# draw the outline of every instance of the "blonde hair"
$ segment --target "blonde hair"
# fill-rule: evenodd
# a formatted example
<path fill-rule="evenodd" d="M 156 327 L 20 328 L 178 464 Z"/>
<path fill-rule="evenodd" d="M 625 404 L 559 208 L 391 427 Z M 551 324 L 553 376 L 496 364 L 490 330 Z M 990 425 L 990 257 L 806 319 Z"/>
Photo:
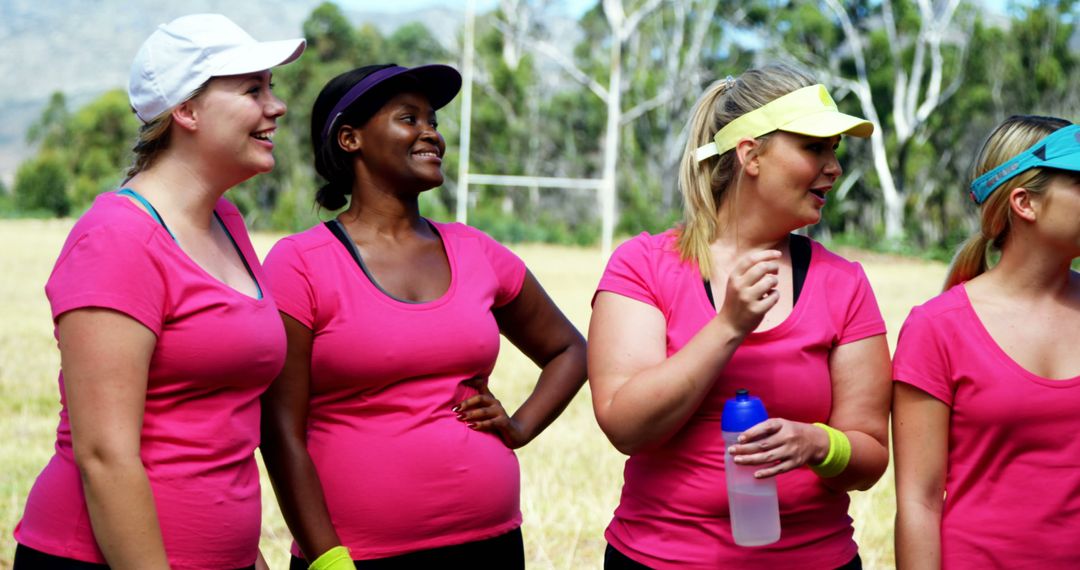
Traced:
<path fill-rule="evenodd" d="M 682 260 L 696 262 L 704 278 L 711 277 L 712 265 L 709 247 L 719 234 L 721 226 L 718 216 L 720 206 L 728 193 L 733 191 L 737 195 L 742 172 L 735 149 L 697 163 L 694 154 L 695 149 L 712 141 L 714 135 L 733 120 L 795 90 L 815 84 L 815 80 L 806 72 L 785 64 L 776 63 L 746 71 L 737 78 L 729 78 L 715 82 L 707 88 L 694 105 L 687 128 L 688 138 L 679 170 L 679 187 L 684 203 L 684 219 L 678 231 L 677 247 Z M 767 134 L 757 138 L 764 144 L 768 138 Z"/>
<path fill-rule="evenodd" d="M 945 290 L 982 274 L 989 268 L 989 255 L 992 249 L 1000 251 L 1008 237 L 1011 226 L 1011 211 L 1009 197 L 1012 190 L 1022 187 L 1032 194 L 1044 194 L 1056 171 L 1035 168 L 1023 172 L 1001 183 L 987 198 L 981 206 L 981 219 L 980 230 L 964 242 L 953 259 L 944 286 Z M 972 174 L 972 180 L 1003 164 L 1055 131 L 1072 123 L 1052 116 L 1018 115 L 1007 119 L 990 134 L 977 155 Z"/>
<path fill-rule="evenodd" d="M 126 173 L 127 180 L 149 168 L 161 153 L 168 148 L 173 121 L 171 115 L 174 107 L 164 111 L 152 120 L 141 125 L 133 150 L 134 158 Z M 186 98 L 185 102 L 194 99 L 204 92 L 212 78 L 197 88 Z"/>

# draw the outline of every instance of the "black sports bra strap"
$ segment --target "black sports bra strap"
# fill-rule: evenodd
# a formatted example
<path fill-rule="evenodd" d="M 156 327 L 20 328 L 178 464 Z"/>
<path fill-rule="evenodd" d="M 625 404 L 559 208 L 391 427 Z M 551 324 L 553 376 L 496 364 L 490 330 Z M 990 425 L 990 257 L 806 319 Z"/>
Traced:
<path fill-rule="evenodd" d="M 805 236 L 795 234 L 791 234 L 789 241 L 789 247 L 792 264 L 793 292 L 793 306 L 797 302 L 806 279 L 810 263 L 811 253 L 812 249 L 810 240 Z"/>
<path fill-rule="evenodd" d="M 354 260 L 361 268 L 366 269 L 361 259 L 354 243 L 342 226 L 336 219 L 325 221 L 324 224 L 327 228 L 342 244 Z"/>
<path fill-rule="evenodd" d="M 789 251 L 792 263 L 793 298 L 792 307 L 796 304 L 806 280 L 811 259 L 812 249 L 811 241 L 806 236 L 791 234 L 789 240 Z M 716 309 L 715 301 L 709 280 L 704 279 L 703 283 L 706 294 L 711 305 Z"/>

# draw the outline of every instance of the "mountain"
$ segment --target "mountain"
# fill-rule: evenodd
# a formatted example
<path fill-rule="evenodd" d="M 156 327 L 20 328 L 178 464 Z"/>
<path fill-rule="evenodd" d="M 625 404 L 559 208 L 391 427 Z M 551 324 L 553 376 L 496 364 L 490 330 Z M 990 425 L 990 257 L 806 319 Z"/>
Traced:
<path fill-rule="evenodd" d="M 107 90 L 126 86 L 130 62 L 142 41 L 160 24 L 189 13 L 214 12 L 225 14 L 258 39 L 283 39 L 301 36 L 302 23 L 322 0 L 0 0 L 0 45 L 4 46 L 0 60 L 0 177 L 10 188 L 18 163 L 33 153 L 25 142 L 25 130 L 37 118 L 53 92 L 62 91 L 67 97 L 69 109 L 73 111 Z M 443 8 L 406 13 L 385 13 L 378 10 L 379 2 L 371 2 L 372 11 L 342 10 L 354 25 L 370 22 L 386 35 L 406 22 L 418 21 L 427 26 L 443 45 L 452 46 L 464 17 L 463 11 Z"/>

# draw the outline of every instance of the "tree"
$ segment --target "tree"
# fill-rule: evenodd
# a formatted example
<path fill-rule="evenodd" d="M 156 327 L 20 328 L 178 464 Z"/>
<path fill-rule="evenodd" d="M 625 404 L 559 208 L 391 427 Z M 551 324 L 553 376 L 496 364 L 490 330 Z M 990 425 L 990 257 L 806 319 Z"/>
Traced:
<path fill-rule="evenodd" d="M 964 61 L 973 18 L 955 21 L 960 0 L 897 0 L 846 2 L 842 4 L 837 0 L 790 2 L 766 21 L 775 29 L 786 30 L 781 36 L 780 49 L 822 74 L 828 82 L 855 96 L 864 116 L 876 126 L 869 142 L 873 167 L 884 204 L 883 221 L 885 239 L 899 242 L 904 234 L 908 187 L 906 183 L 907 163 L 912 146 L 923 136 L 930 117 L 958 91 L 964 80 Z"/>
<path fill-rule="evenodd" d="M 14 187 L 15 207 L 24 212 L 42 211 L 58 217 L 67 216 L 72 206 L 68 197 L 69 180 L 66 164 L 60 156 L 54 153 L 46 153 L 30 159 L 22 163 L 17 170 Z"/>

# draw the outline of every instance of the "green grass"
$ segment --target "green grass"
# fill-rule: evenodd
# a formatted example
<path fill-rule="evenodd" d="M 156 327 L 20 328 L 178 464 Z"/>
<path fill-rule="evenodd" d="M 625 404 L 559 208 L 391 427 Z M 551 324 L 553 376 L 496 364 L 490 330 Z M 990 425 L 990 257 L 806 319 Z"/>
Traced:
<path fill-rule="evenodd" d="M 56 378 L 59 361 L 43 286 L 69 228 L 71 221 L 0 220 L 0 345 L 0 468 L 0 569 L 10 568 L 14 547 L 11 532 L 19 519 L 31 484 L 51 455 L 59 407 Z M 587 387 L 546 432 L 518 453 L 522 469 L 522 504 L 527 561 L 529 569 L 600 569 L 604 546 L 603 532 L 616 505 L 620 491 L 623 457 L 610 446 L 594 421 Z M 525 245 L 514 247 L 559 305 L 583 332 L 587 327 L 590 298 L 604 265 L 598 250 L 551 246 Z M 890 347 L 909 308 L 937 293 L 944 275 L 944 265 L 851 250 L 840 253 L 863 262 L 872 282 L 889 329 Z M 854 493 L 851 512 L 865 568 L 892 568 L 893 488 L 891 472 L 869 492 Z M 506 342 L 490 384 L 498 397 L 511 407 L 524 400 L 537 374 L 535 366 Z M 263 551 L 274 570 L 287 568 L 289 536 L 269 486 L 264 480 Z M 255 248 L 263 255 L 278 236 L 254 235 Z"/>

